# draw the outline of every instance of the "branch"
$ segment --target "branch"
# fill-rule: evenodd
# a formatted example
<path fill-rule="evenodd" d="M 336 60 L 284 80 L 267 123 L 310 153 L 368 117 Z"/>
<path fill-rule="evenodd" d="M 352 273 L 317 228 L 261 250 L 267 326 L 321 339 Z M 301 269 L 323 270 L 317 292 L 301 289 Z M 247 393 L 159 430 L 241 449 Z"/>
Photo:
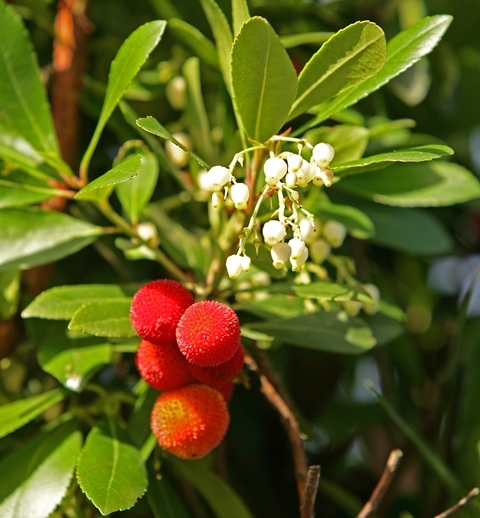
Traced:
<path fill-rule="evenodd" d="M 320 476 L 320 465 L 315 465 L 308 468 L 306 485 L 305 488 L 305 492 L 303 500 L 301 504 L 301 518 L 314 518 L 314 506 L 318 487 L 318 483 Z"/>
<path fill-rule="evenodd" d="M 384 496 L 386 491 L 392 480 L 403 454 L 401 450 L 397 449 L 391 452 L 383 472 L 379 480 L 368 501 L 357 516 L 357 518 L 366 518 L 372 514 L 376 510 Z"/>
<path fill-rule="evenodd" d="M 270 403 L 279 413 L 291 446 L 298 493 L 300 502 L 303 504 L 304 500 L 307 478 L 307 464 L 302 442 L 301 434 L 298 423 L 292 411 L 286 401 L 280 394 L 276 387 L 277 383 L 273 378 L 273 374 L 264 357 L 260 356 L 258 360 L 259 364 L 248 354 L 246 354 L 245 361 L 249 368 L 253 371 L 257 372 L 261 385 L 261 390 Z"/>
<path fill-rule="evenodd" d="M 451 516 L 456 512 L 466 505 L 477 496 L 480 492 L 479 488 L 475 487 L 464 497 L 461 499 L 454 505 L 448 509 L 441 513 L 435 516 L 434 518 L 447 518 Z"/>

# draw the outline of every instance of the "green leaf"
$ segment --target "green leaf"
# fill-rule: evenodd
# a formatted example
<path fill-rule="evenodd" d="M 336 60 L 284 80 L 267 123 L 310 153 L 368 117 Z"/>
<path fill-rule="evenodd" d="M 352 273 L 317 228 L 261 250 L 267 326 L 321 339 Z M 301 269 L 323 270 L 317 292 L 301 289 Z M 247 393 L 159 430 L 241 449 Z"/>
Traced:
<path fill-rule="evenodd" d="M 214 68 L 219 68 L 219 63 L 217 51 L 212 42 L 200 31 L 195 27 L 180 19 L 176 18 L 173 18 L 168 21 L 168 29 L 174 33 L 176 37 L 182 41 L 189 49 L 205 63 Z"/>
<path fill-rule="evenodd" d="M 406 207 L 446 206 L 464 202 L 480 197 L 480 183 L 474 175 L 460 165 L 448 162 L 438 161 L 430 164 L 414 165 L 395 164 L 384 171 L 373 171 L 368 174 L 342 180 L 341 186 L 356 194 L 382 204 Z"/>
<path fill-rule="evenodd" d="M 108 198 L 114 186 L 132 179 L 136 176 L 141 167 L 142 159 L 141 154 L 136 154 L 119 163 L 113 168 L 88 184 L 77 193 L 74 198 L 84 200 L 96 200 Z"/>
<path fill-rule="evenodd" d="M 233 31 L 236 36 L 240 30 L 242 26 L 250 17 L 249 9 L 246 0 L 232 0 L 232 9 L 233 27 Z"/>
<path fill-rule="evenodd" d="M 19 183 L 6 180 L 0 180 L 0 209 L 12 207 L 18 207 L 31 205 L 62 194 L 62 191 L 54 189 L 26 183 Z"/>
<path fill-rule="evenodd" d="M 13 269 L 0 272 L 0 318 L 8 319 L 14 316 L 17 311 L 20 294 L 21 271 L 18 269 Z"/>
<path fill-rule="evenodd" d="M 81 433 L 73 428 L 70 422 L 54 430 L 42 433 L 24 446 L 4 458 L 0 463 L 0 515 L 4 518 L 46 518 L 50 516 L 65 495 L 70 484 L 73 474 L 77 457 L 81 448 L 82 438 Z"/>
<path fill-rule="evenodd" d="M 200 459 L 193 462 L 179 459 L 171 455 L 168 455 L 167 462 L 179 476 L 188 480 L 199 492 L 207 502 L 215 514 L 216 518 L 252 518 L 252 515 L 245 504 L 229 485 L 225 482 L 208 467 L 208 459 Z"/>
<path fill-rule="evenodd" d="M 307 128 L 316 125 L 338 112 L 350 106 L 378 89 L 400 74 L 433 50 L 445 33 L 453 18 L 449 15 L 435 15 L 421 20 L 400 33 L 390 40 L 387 47 L 387 57 L 384 67 L 375 75 L 366 81 L 354 87 L 335 98 L 318 106 L 316 110 L 317 116 L 305 126 L 299 129 L 299 134 Z"/>
<path fill-rule="evenodd" d="M 284 123 L 294 100 L 297 88 L 297 79 L 295 70 L 288 55 L 275 32 L 265 18 L 253 17 L 246 21 L 235 39 L 232 49 L 232 87 L 234 104 L 245 131 L 249 137 L 258 142 L 263 142 L 267 140 L 279 130 Z"/>
<path fill-rule="evenodd" d="M 372 331 L 378 345 L 384 345 L 396 339 L 405 333 L 406 331 L 404 326 L 396 320 L 390 318 L 379 312 L 378 314 L 365 316 L 365 319 Z"/>
<path fill-rule="evenodd" d="M 382 29 L 372 22 L 364 21 L 352 24 L 338 32 L 328 40 L 304 67 L 298 79 L 298 89 L 297 96 L 293 104 L 288 118 L 291 119 L 305 112 L 313 106 L 329 99 L 356 85 L 365 81 L 379 72 L 385 63 L 386 55 L 386 41 Z"/>
<path fill-rule="evenodd" d="M 82 160 L 81 169 L 84 170 L 88 169 L 89 162 L 105 125 L 131 82 L 152 51 L 158 44 L 162 36 L 166 26 L 166 21 L 156 20 L 145 24 L 141 26 L 132 33 L 122 45 L 111 65 L 108 80 L 107 90 L 102 109 L 94 134 Z"/>
<path fill-rule="evenodd" d="M 441 223 L 428 212 L 417 209 L 387 207 L 371 204 L 367 205 L 361 204 L 361 208 L 373 221 L 376 231 L 373 242 L 392 249 L 416 255 L 440 255 L 450 253 L 453 249 L 453 242 L 450 235 Z"/>
<path fill-rule="evenodd" d="M 290 294 L 277 293 L 261 299 L 236 305 L 235 309 L 240 309 L 264 318 L 277 317 L 290 319 L 302 315 L 305 311 L 303 299 Z"/>
<path fill-rule="evenodd" d="M 108 419 L 92 429 L 88 436 L 84 447 L 80 455 L 77 466 L 77 479 L 81 489 L 104 516 L 117 511 L 130 509 L 145 492 L 147 488 L 147 473 L 140 454 L 139 450 L 130 444 L 125 433 L 112 418 L 108 416 Z"/>
<path fill-rule="evenodd" d="M 231 72 L 230 74 L 231 61 L 230 54 L 233 40 L 231 30 L 227 20 L 224 14 L 218 5 L 214 0 L 200 0 L 201 4 L 211 28 L 216 44 L 220 68 L 227 89 L 230 93 L 231 87 Z"/>
<path fill-rule="evenodd" d="M 0 241 L 2 245 L 0 249 L 0 271 L 9 270 L 18 267 L 25 269 L 37 265 L 51 262 L 72 254 L 95 240 L 102 232 L 102 228 L 58 212 L 49 212 L 33 209 L 5 209 L 0 211 Z"/>
<path fill-rule="evenodd" d="M 87 303 L 82 305 L 74 314 L 68 326 L 70 330 L 77 331 L 95 336 L 112 337 L 132 337 L 137 335 L 131 326 L 129 312 L 130 310 L 131 298 L 125 298 L 122 300 L 105 300 Z"/>
<path fill-rule="evenodd" d="M 39 295 L 22 311 L 22 318 L 30 318 L 34 317 L 46 319 L 59 320 L 67 320 L 71 319 L 76 311 L 83 305 L 92 302 L 98 302 L 119 299 L 123 299 L 130 293 L 123 288 L 117 285 L 101 284 L 88 284 L 84 285 L 60 286 L 46 290 Z"/>
<path fill-rule="evenodd" d="M 37 417 L 53 405 L 61 401 L 65 398 L 65 392 L 59 388 L 54 390 L 37 395 L 0 406 L 0 437 L 4 437 L 15 430 L 23 426 Z"/>
<path fill-rule="evenodd" d="M 360 354 L 367 351 L 375 346 L 376 342 L 369 327 L 359 318 L 343 320 L 337 319 L 337 313 L 322 312 L 320 313 L 309 314 L 286 320 L 273 320 L 266 322 L 256 323 L 245 326 L 272 336 L 281 342 L 307 348 L 342 354 Z"/>
<path fill-rule="evenodd" d="M 26 31 L 20 18 L 14 11 L 2 1 L 0 5 L 0 32 L 2 36 L 0 42 L 0 97 L 1 115 L 7 125 L 13 127 L 17 133 L 27 140 L 35 150 L 59 154 L 58 147 L 45 89 L 42 83 L 39 70 Z"/>
<path fill-rule="evenodd" d="M 162 471 L 161 475 L 157 476 L 152 466 L 148 465 L 147 468 L 148 470 L 149 484 L 147 495 L 148 502 L 154 514 L 155 518 L 191 518 L 191 515 L 186 508 L 181 499 L 177 494 L 166 473 Z"/>
<path fill-rule="evenodd" d="M 170 141 L 175 144 L 197 161 L 202 167 L 206 169 L 210 169 L 209 164 L 199 157 L 194 153 L 182 144 L 167 130 L 152 116 L 149 116 L 145 118 L 141 118 L 136 121 L 136 124 L 141 128 L 148 132 Z"/>
<path fill-rule="evenodd" d="M 373 301 L 365 291 L 361 287 L 355 286 L 345 286 L 329 281 L 317 281 L 304 285 L 294 285 L 293 290 L 298 296 L 305 298 L 315 298 L 321 300 L 349 301 L 354 300 L 362 302 L 372 303 Z"/>
<path fill-rule="evenodd" d="M 121 183 L 116 186 L 116 193 L 122 206 L 123 211 L 126 213 L 129 219 L 133 224 L 137 224 L 156 187 L 159 173 L 159 166 L 158 161 L 155 155 L 146 149 L 141 149 L 141 163 L 136 176 L 129 181 Z"/>
<path fill-rule="evenodd" d="M 429 145 L 418 146 L 414 148 L 406 149 L 378 154 L 341 164 L 336 166 L 332 166 L 332 171 L 334 171 L 335 175 L 342 178 L 351 175 L 379 169 L 387 167 L 396 162 L 412 163 L 429 161 L 453 154 L 453 150 L 447 146 L 431 144 Z"/>
<path fill-rule="evenodd" d="M 67 336 L 67 326 L 65 322 L 58 322 L 34 319 L 27 322 L 27 329 L 36 347 L 38 360 L 43 370 L 56 378 L 64 387 L 76 392 L 81 392 L 97 368 L 110 362 L 113 354 L 113 345 L 96 338 L 81 336 L 74 339 Z"/>
<path fill-rule="evenodd" d="M 288 49 L 302 45 L 309 44 L 318 44 L 322 45 L 324 43 L 336 33 L 330 32 L 313 32 L 311 33 L 304 33 L 287 35 L 280 38 L 283 46 Z"/>
<path fill-rule="evenodd" d="M 333 219 L 344 224 L 350 234 L 359 239 L 367 239 L 371 237 L 375 234 L 375 228 L 373 222 L 368 216 L 358 209 L 348 205 L 320 203 L 315 203 L 309 210 L 320 218 L 326 220 Z"/>

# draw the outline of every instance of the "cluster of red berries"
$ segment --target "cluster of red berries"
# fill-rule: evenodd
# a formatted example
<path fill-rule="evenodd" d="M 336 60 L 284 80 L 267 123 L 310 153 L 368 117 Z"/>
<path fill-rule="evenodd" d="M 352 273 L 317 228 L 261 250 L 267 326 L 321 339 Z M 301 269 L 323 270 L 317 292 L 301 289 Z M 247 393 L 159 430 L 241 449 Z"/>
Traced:
<path fill-rule="evenodd" d="M 240 342 L 240 325 L 235 312 L 228 306 L 216 301 L 203 301 L 195 303 L 192 294 L 181 284 L 172 280 L 157 280 L 148 283 L 138 290 L 132 301 L 130 316 L 133 328 L 142 339 L 136 355 L 136 364 L 141 377 L 153 388 L 162 392 L 152 409 L 151 428 L 161 447 L 182 458 L 202 458 L 220 443 L 228 428 L 229 420 L 227 404 L 233 392 L 232 378 L 241 370 L 244 359 L 244 349 Z"/>

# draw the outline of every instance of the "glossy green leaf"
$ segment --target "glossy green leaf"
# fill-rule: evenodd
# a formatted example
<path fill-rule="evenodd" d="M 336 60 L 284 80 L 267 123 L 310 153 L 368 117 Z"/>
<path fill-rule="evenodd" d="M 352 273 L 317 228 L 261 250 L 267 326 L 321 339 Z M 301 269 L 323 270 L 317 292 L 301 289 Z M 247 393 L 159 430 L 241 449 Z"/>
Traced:
<path fill-rule="evenodd" d="M 232 9 L 233 27 L 233 31 L 235 35 L 239 32 L 243 24 L 249 19 L 250 15 L 248 5 L 246 0 L 232 0 Z"/>
<path fill-rule="evenodd" d="M 141 167 L 142 159 L 141 154 L 136 154 L 119 163 L 113 168 L 96 179 L 89 183 L 76 194 L 75 198 L 83 200 L 95 200 L 107 198 L 113 190 L 114 186 L 132 179 L 137 175 Z"/>
<path fill-rule="evenodd" d="M 342 354 L 360 354 L 367 351 L 376 345 L 375 339 L 369 327 L 359 318 L 343 320 L 337 318 L 337 313 L 322 312 L 304 315 L 288 320 L 273 320 L 265 322 L 250 324 L 246 327 L 271 335 L 280 342 L 307 348 Z"/>
<path fill-rule="evenodd" d="M 113 345 L 98 338 L 81 336 L 74 338 L 67 335 L 67 322 L 58 322 L 36 319 L 27 322 L 27 330 L 36 348 L 39 363 L 44 371 L 52 375 L 64 386 L 70 390 L 80 393 L 90 378 L 98 368 L 110 362 L 113 354 Z"/>
<path fill-rule="evenodd" d="M 235 306 L 235 309 L 240 309 L 264 318 L 278 317 L 287 319 L 297 317 L 305 313 L 304 301 L 301 297 L 297 297 L 291 294 L 276 293 L 264 298 L 245 303 L 241 303 Z"/>
<path fill-rule="evenodd" d="M 219 63 L 217 51 L 212 42 L 200 31 L 197 28 L 178 18 L 173 18 L 168 21 L 168 30 L 173 32 L 177 38 L 181 40 L 200 60 L 214 68 L 219 68 Z"/>
<path fill-rule="evenodd" d="M 0 517 L 5 518 L 48 518 L 64 497 L 71 482 L 82 441 L 81 433 L 73 428 L 70 422 L 52 431 L 45 432 L 37 436 L 31 441 L 4 458 L 0 463 Z"/>
<path fill-rule="evenodd" d="M 318 217 L 324 220 L 333 219 L 344 224 L 350 234 L 355 237 L 361 239 L 367 239 L 371 237 L 375 234 L 375 228 L 373 222 L 368 216 L 358 209 L 352 206 L 347 205 L 320 203 L 315 203 L 309 210 Z"/>
<path fill-rule="evenodd" d="M 424 162 L 433 160 L 453 154 L 453 150 L 447 146 L 433 144 L 429 145 L 425 145 L 412 148 L 378 154 L 331 167 L 337 177 L 343 177 L 375 170 L 387 167 L 396 162 L 411 163 Z"/>
<path fill-rule="evenodd" d="M 114 300 L 104 300 L 83 304 L 74 314 L 69 324 L 69 329 L 96 336 L 111 337 L 130 337 L 137 336 L 131 325 L 129 313 L 131 302 L 131 298 L 125 298 Z"/>
<path fill-rule="evenodd" d="M 405 326 L 398 321 L 392 318 L 390 318 L 379 312 L 378 314 L 365 316 L 365 319 L 372 331 L 378 345 L 384 345 L 394 340 L 403 335 L 406 331 Z"/>
<path fill-rule="evenodd" d="M 170 477 L 163 470 L 159 477 L 155 472 L 152 466 L 148 465 L 148 471 L 149 485 L 147 495 L 146 494 L 151 510 L 153 511 L 155 518 L 191 518 L 191 515 L 186 508 L 182 500 L 176 493 L 175 489 L 170 481 Z"/>
<path fill-rule="evenodd" d="M 148 132 L 158 136 L 164 139 L 172 142 L 186 152 L 200 164 L 203 168 L 208 169 L 210 168 L 209 164 L 199 157 L 194 153 L 182 144 L 167 130 L 152 116 L 149 116 L 145 118 L 141 118 L 136 121 L 136 124 L 141 128 Z"/>
<path fill-rule="evenodd" d="M 460 165 L 448 162 L 440 161 L 427 164 L 393 165 L 385 170 L 373 171 L 368 174 L 349 178 L 342 181 L 341 186 L 349 191 L 382 204 L 407 207 L 445 206 L 468 201 L 480 197 L 480 183 L 474 175 Z"/>
<path fill-rule="evenodd" d="M 91 302 L 107 300 L 123 299 L 130 293 L 118 285 L 108 284 L 88 284 L 84 285 L 73 285 L 56 287 L 46 290 L 39 295 L 22 311 L 22 318 L 30 318 L 34 317 L 46 319 L 61 320 L 67 320 L 71 319 L 75 312 L 83 305 Z"/>
<path fill-rule="evenodd" d="M 123 211 L 126 213 L 129 219 L 133 224 L 137 224 L 156 187 L 159 173 L 159 166 L 158 161 L 155 155 L 146 149 L 141 151 L 141 163 L 136 176 L 127 182 L 120 183 L 116 187 L 116 193 L 122 206 Z"/>
<path fill-rule="evenodd" d="M 60 389 L 56 389 L 35 396 L 4 404 L 0 408 L 0 437 L 4 437 L 15 430 L 23 426 L 40 415 L 46 410 L 55 404 L 61 401 L 65 398 L 65 392 Z"/>
<path fill-rule="evenodd" d="M 231 87 L 231 75 L 230 71 L 231 65 L 231 61 L 230 54 L 233 40 L 231 30 L 228 22 L 224 14 L 218 5 L 214 0 L 199 0 L 204 11 L 211 28 L 216 44 L 220 68 L 227 89 L 230 93 Z"/>
<path fill-rule="evenodd" d="M 362 302 L 371 303 L 373 302 L 367 293 L 360 286 L 346 286 L 329 281 L 317 281 L 302 285 L 293 285 L 293 291 L 301 297 L 308 298 L 315 298 L 321 300 L 349 301 L 354 300 Z"/>
<path fill-rule="evenodd" d="M 45 90 L 41 80 L 40 73 L 27 34 L 20 17 L 3 0 L 0 4 L 0 32 L 2 36 L 0 42 L 0 97 L 1 115 L 5 123 L 12 127 L 38 151 L 44 151 L 58 154 L 58 146 Z"/>
<path fill-rule="evenodd" d="M 265 18 L 253 17 L 246 21 L 235 39 L 232 49 L 232 87 L 234 104 L 242 122 L 243 128 L 249 137 L 258 142 L 263 142 L 267 140 L 279 130 L 284 123 L 294 100 L 297 88 L 297 79 L 295 70 L 288 55 L 275 32 Z"/>
<path fill-rule="evenodd" d="M 99 119 L 94 134 L 82 160 L 81 169 L 87 169 L 91 157 L 103 130 L 113 111 L 118 104 L 129 85 L 154 48 L 158 45 L 166 26 L 166 21 L 156 20 L 145 24 L 136 29 L 123 43 L 111 65 L 108 80 L 107 90 Z"/>
<path fill-rule="evenodd" d="M 69 255 L 86 246 L 97 238 L 102 232 L 102 228 L 58 212 L 49 212 L 33 209 L 12 209 L 0 210 L 0 258 L 0 271 L 19 267 L 23 269 L 53 261 Z"/>
<path fill-rule="evenodd" d="M 230 486 L 209 468 L 208 459 L 202 459 L 193 461 L 185 461 L 170 455 L 167 458 L 168 463 L 179 476 L 188 480 L 199 492 L 207 502 L 213 511 L 216 518 L 253 518 L 246 505 Z"/>
<path fill-rule="evenodd" d="M 299 76 L 297 96 L 292 106 L 289 117 L 291 119 L 305 112 L 313 106 L 329 99 L 356 85 L 365 81 L 379 72 L 385 63 L 386 55 L 386 41 L 382 29 L 372 22 L 364 21 L 352 24 L 338 32 L 327 41 L 305 66 Z"/>
<path fill-rule="evenodd" d="M 31 205 L 48 199 L 58 195 L 62 195 L 62 191 L 38 185 L 26 183 L 21 183 L 5 180 L 0 180 L 0 209 L 12 207 L 19 207 Z"/>
<path fill-rule="evenodd" d="M 452 21 L 451 15 L 435 15 L 421 20 L 400 33 L 390 40 L 387 47 L 387 58 L 384 67 L 375 75 L 366 81 L 348 90 L 330 101 L 326 101 L 316 108 L 317 116 L 305 126 L 311 127 L 327 119 L 333 114 L 345 109 L 376 90 L 400 74 L 433 50 L 441 39 Z M 300 132 L 306 128 L 304 127 L 298 130 Z"/>
<path fill-rule="evenodd" d="M 0 318 L 8 319 L 14 316 L 17 311 L 20 294 L 21 271 L 18 269 L 13 269 L 0 272 Z"/>
<path fill-rule="evenodd" d="M 428 212 L 416 209 L 389 207 L 371 204 L 367 205 L 362 204 L 361 208 L 371 219 L 375 225 L 376 233 L 372 240 L 375 243 L 396 250 L 416 255 L 438 255 L 447 254 L 453 250 L 453 242 L 450 235 L 442 224 L 432 215 Z"/>
<path fill-rule="evenodd" d="M 147 473 L 140 454 L 139 450 L 129 443 L 125 433 L 113 418 L 109 418 L 90 431 L 83 449 L 78 460 L 77 469 L 77 479 L 81 489 L 104 516 L 114 512 L 131 508 L 145 492 L 147 488 Z"/>

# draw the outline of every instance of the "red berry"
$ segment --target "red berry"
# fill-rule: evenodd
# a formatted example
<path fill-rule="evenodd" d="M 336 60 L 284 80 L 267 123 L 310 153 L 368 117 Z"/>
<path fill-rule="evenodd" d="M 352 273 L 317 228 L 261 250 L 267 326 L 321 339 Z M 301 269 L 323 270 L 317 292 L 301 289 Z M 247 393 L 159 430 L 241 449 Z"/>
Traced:
<path fill-rule="evenodd" d="M 208 385 L 215 387 L 220 384 L 220 385 L 225 384 L 231 380 L 242 368 L 244 361 L 245 351 L 242 345 L 240 345 L 230 360 L 215 366 L 202 367 L 187 361 L 190 372 L 195 379 Z"/>
<path fill-rule="evenodd" d="M 161 345 L 175 345 L 175 329 L 183 313 L 194 301 L 192 294 L 181 284 L 172 280 L 163 279 L 150 282 L 139 289 L 133 298 L 130 311 L 131 324 L 139 336 L 153 343 Z"/>
<path fill-rule="evenodd" d="M 160 391 L 179 388 L 193 382 L 194 378 L 189 371 L 189 364 L 179 350 L 176 344 L 166 344 L 159 346 L 145 340 L 141 340 L 135 359 L 136 366 L 142 378 L 153 388 Z"/>
<path fill-rule="evenodd" d="M 227 381 L 226 383 L 220 384 L 213 384 L 213 383 L 208 386 L 210 386 L 222 394 L 223 397 L 226 403 L 229 403 L 232 397 L 235 386 L 233 382 L 231 381 Z"/>
<path fill-rule="evenodd" d="M 179 349 L 190 362 L 200 366 L 215 366 L 230 360 L 240 345 L 240 327 L 238 317 L 230 307 L 217 301 L 201 301 L 190 306 L 181 317 L 176 333 Z"/>
<path fill-rule="evenodd" d="M 163 392 L 156 401 L 151 414 L 151 429 L 161 447 L 179 457 L 186 459 L 197 459 L 206 455 L 220 443 L 226 432 L 229 422 L 229 416 L 225 400 L 219 392 L 212 388 L 203 384 L 193 384 L 181 388 Z"/>

